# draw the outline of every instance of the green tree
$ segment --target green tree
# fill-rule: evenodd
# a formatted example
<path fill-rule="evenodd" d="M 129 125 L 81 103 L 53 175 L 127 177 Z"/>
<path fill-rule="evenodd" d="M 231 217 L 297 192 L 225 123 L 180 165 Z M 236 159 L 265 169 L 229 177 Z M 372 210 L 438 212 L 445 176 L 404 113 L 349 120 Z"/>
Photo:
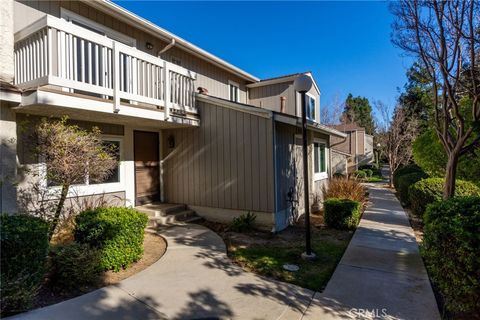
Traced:
<path fill-rule="evenodd" d="M 364 97 L 359 96 L 355 97 L 351 94 L 349 94 L 345 102 L 344 111 L 342 115 L 342 123 L 355 123 L 364 128 L 365 128 L 367 134 L 373 134 L 375 127 L 372 115 L 372 107 L 368 99 Z"/>

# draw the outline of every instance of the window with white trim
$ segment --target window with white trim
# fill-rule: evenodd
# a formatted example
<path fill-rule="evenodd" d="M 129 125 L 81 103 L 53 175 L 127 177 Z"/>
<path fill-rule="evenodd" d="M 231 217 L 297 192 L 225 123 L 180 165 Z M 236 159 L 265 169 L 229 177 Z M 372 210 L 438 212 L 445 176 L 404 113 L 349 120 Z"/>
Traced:
<path fill-rule="evenodd" d="M 320 140 L 315 140 L 313 146 L 313 150 L 314 180 L 324 179 L 328 177 L 327 170 L 327 152 L 326 143 Z"/>
<path fill-rule="evenodd" d="M 306 116 L 308 120 L 315 121 L 316 109 L 316 100 L 314 96 L 307 93 L 305 96 L 306 102 L 306 112 L 307 110 Z"/>
<path fill-rule="evenodd" d="M 239 102 L 239 84 L 235 82 L 231 81 L 229 81 L 229 100 L 235 102 Z"/>

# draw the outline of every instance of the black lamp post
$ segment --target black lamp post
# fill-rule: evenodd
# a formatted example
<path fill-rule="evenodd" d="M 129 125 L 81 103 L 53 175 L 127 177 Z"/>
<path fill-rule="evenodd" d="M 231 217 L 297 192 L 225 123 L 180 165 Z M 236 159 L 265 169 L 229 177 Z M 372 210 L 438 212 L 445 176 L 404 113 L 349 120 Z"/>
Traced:
<path fill-rule="evenodd" d="M 305 225 L 305 236 L 306 244 L 305 246 L 306 250 L 301 257 L 307 260 L 311 260 L 315 258 L 315 254 L 311 251 L 311 241 L 310 218 L 309 191 L 308 159 L 307 123 L 306 114 L 307 113 L 306 106 L 306 92 L 309 91 L 312 86 L 312 79 L 306 75 L 301 75 L 294 80 L 294 89 L 301 94 L 301 105 L 302 127 L 302 142 L 303 164 L 304 193 Z"/>

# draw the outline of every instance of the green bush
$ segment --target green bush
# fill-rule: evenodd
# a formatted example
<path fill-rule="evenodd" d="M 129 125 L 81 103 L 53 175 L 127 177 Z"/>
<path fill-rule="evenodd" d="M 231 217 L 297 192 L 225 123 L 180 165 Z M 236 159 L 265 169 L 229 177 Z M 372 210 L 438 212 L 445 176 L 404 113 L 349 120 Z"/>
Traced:
<path fill-rule="evenodd" d="M 361 215 L 361 203 L 359 202 L 346 199 L 331 198 L 324 201 L 324 219 L 327 226 L 337 229 L 355 229 L 359 222 Z"/>
<path fill-rule="evenodd" d="M 80 244 L 76 242 L 72 242 L 67 244 L 58 246 L 53 248 L 50 255 L 51 269 L 50 284 L 57 289 L 66 290 L 73 290 L 97 283 L 99 279 L 99 274 L 101 270 L 100 265 L 100 252 L 86 244 Z"/>
<path fill-rule="evenodd" d="M 372 177 L 373 175 L 373 170 L 369 169 L 364 169 L 362 170 L 366 173 L 367 177 Z"/>
<path fill-rule="evenodd" d="M 237 232 L 244 232 L 253 229 L 253 225 L 255 220 L 256 220 L 256 215 L 251 213 L 251 212 L 246 213 L 248 214 L 243 214 L 239 216 L 234 218 L 230 226 L 230 230 Z"/>
<path fill-rule="evenodd" d="M 424 213 L 428 204 L 430 204 L 442 200 L 443 195 L 444 179 L 440 178 L 429 178 L 417 182 L 410 187 L 408 192 L 411 205 L 412 212 L 421 217 Z M 480 188 L 471 182 L 460 180 L 456 180 L 455 196 L 480 196 Z"/>
<path fill-rule="evenodd" d="M 409 206 L 410 204 L 409 191 L 409 187 L 419 181 L 428 177 L 427 176 L 426 174 L 422 172 L 411 172 L 413 173 L 403 174 L 405 175 L 400 175 L 397 180 L 397 189 L 398 193 L 401 203 L 405 206 Z"/>
<path fill-rule="evenodd" d="M 26 215 L 14 215 L 0 214 L 1 259 L 0 285 L 1 309 L 0 309 L 2 316 L 27 310 L 31 305 L 32 301 L 44 279 L 45 265 L 47 259 L 49 242 L 48 241 L 48 224 L 42 219 Z"/>
<path fill-rule="evenodd" d="M 422 251 L 430 277 L 443 296 L 446 308 L 451 312 L 461 312 L 469 314 L 474 314 L 480 310 L 480 257 L 479 253 L 480 243 L 480 197 L 458 197 L 429 205 L 424 216 L 424 234 Z"/>
<path fill-rule="evenodd" d="M 360 171 L 356 171 L 354 174 L 357 179 L 363 179 L 367 178 L 367 173 L 364 171 L 358 170 Z"/>
<path fill-rule="evenodd" d="M 108 208 L 99 208 L 82 212 L 76 218 L 75 240 L 80 243 L 87 244 L 100 251 L 100 265 L 103 270 L 108 270 L 112 269 L 118 271 L 122 268 L 126 268 L 132 263 L 140 259 L 143 254 L 143 246 L 144 232 L 148 219 L 146 215 L 130 208 L 125 208 L 112 207 Z"/>
<path fill-rule="evenodd" d="M 362 165 L 358 167 L 358 170 L 363 170 L 363 171 L 367 170 L 371 170 L 372 172 L 370 175 L 370 177 L 375 175 L 376 176 L 381 176 L 381 171 L 377 165 L 375 164 L 365 164 L 367 165 Z"/>
<path fill-rule="evenodd" d="M 393 174 L 393 184 L 396 189 L 398 188 L 398 178 L 402 175 L 408 174 L 416 172 L 423 172 L 423 171 L 418 165 L 414 164 L 410 164 L 401 167 L 396 170 L 395 171 Z"/>

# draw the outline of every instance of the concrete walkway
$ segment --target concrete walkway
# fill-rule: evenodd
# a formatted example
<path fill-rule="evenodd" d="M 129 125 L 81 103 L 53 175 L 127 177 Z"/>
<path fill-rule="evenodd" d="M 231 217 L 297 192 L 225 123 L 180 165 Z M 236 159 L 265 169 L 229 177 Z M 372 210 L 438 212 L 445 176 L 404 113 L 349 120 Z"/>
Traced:
<path fill-rule="evenodd" d="M 419 252 L 413 231 L 410 225 L 406 214 L 391 190 L 382 187 L 378 184 L 370 184 L 369 188 L 371 205 L 367 209 L 349 245 L 326 288 L 323 293 L 316 293 L 312 302 L 303 319 L 343 319 L 347 318 L 368 319 L 440 319 L 439 313 L 431 286 Z"/>
<path fill-rule="evenodd" d="M 110 286 L 64 302 L 13 317 L 15 319 L 63 320 L 90 319 L 307 319 L 418 319 L 427 320 L 440 318 L 431 287 L 416 244 L 414 235 L 405 213 L 391 191 L 372 184 L 369 188 L 372 205 L 366 211 L 347 249 L 324 292 L 318 293 L 292 285 L 264 278 L 244 271 L 239 267 L 231 263 L 225 253 L 226 249 L 222 239 L 210 230 L 198 225 L 180 225 L 167 228 L 161 231 L 168 243 L 166 254 L 155 264 L 115 286 Z"/>

